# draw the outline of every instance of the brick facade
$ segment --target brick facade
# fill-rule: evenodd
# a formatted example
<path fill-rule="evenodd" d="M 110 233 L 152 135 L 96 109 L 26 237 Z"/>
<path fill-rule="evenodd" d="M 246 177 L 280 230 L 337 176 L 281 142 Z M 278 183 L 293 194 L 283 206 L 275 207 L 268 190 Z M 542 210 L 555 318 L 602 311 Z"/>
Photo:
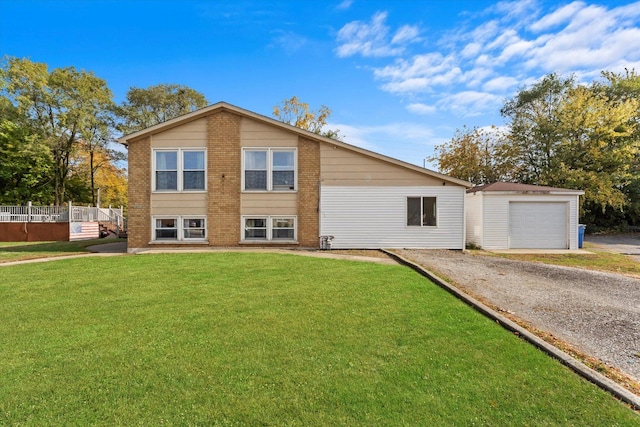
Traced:
<path fill-rule="evenodd" d="M 298 211 L 298 241 L 300 246 L 305 247 L 319 247 L 319 191 L 320 169 L 320 150 L 319 143 L 305 138 L 299 137 L 298 142 L 298 199 L 297 203 Z"/>
<path fill-rule="evenodd" d="M 241 180 L 241 159 L 240 126 L 242 118 L 235 114 L 225 111 L 219 111 L 207 117 L 208 172 L 207 177 L 208 199 L 207 217 L 208 237 L 210 246 L 237 246 L 240 239 L 240 202 Z"/>
<path fill-rule="evenodd" d="M 141 140 L 130 143 L 128 147 L 128 163 L 129 167 L 128 180 L 128 248 L 141 248 L 148 247 L 151 236 L 150 196 L 151 182 L 151 136 Z"/>
<path fill-rule="evenodd" d="M 241 238 L 241 184 L 242 180 L 241 159 L 242 154 L 241 133 L 242 116 L 226 110 L 218 110 L 207 116 L 207 235 L 210 246 L 224 247 L 239 246 Z M 152 147 L 151 136 L 129 143 L 129 174 L 128 245 L 130 249 L 150 247 L 151 233 L 151 192 L 152 164 L 151 153 Z M 319 142 L 306 138 L 298 137 L 297 226 L 298 247 L 319 247 L 319 203 L 320 149 Z M 172 244 L 162 243 L 163 248 L 184 247 L 184 244 Z M 266 243 L 242 244 L 242 246 L 272 246 Z M 277 248 L 291 246 L 276 244 Z M 180 146 L 180 141 L 176 141 L 176 147 Z M 274 146 L 278 145 L 274 139 Z"/>

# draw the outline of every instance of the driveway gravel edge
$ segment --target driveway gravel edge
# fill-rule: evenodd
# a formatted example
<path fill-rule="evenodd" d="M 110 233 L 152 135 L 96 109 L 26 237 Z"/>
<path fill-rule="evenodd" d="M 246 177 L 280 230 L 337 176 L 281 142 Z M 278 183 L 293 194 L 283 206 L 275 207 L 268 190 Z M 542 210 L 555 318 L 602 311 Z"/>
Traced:
<path fill-rule="evenodd" d="M 496 322 L 509 331 L 513 332 L 571 369 L 575 372 L 634 408 L 640 411 L 640 397 L 631 392 L 620 385 L 582 363 L 563 351 L 548 343 L 532 333 L 455 287 L 423 267 L 393 252 L 383 249 L 382 251 L 402 264 L 408 266 L 483 314 Z"/>

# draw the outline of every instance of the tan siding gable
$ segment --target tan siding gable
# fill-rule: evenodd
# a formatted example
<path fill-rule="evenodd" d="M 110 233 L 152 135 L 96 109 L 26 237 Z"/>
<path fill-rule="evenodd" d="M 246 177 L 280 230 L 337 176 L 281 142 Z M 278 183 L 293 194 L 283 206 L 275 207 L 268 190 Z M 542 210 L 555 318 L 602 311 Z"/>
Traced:
<path fill-rule="evenodd" d="M 168 148 L 181 147 L 207 147 L 207 139 L 206 118 L 201 118 L 156 134 L 152 136 L 152 148 L 166 147 Z"/>
<path fill-rule="evenodd" d="M 241 196 L 241 215 L 297 215 L 297 203 L 298 193 L 285 193 L 271 192 L 269 193 L 243 193 Z"/>
<path fill-rule="evenodd" d="M 205 215 L 207 211 L 207 193 L 190 193 L 186 192 L 176 193 L 151 193 L 151 215 L 166 215 L 170 214 L 177 215 L 196 214 Z"/>
<path fill-rule="evenodd" d="M 369 186 L 441 186 L 444 182 L 439 179 L 378 159 L 328 144 L 321 144 L 321 178 L 323 185 L 340 186 L 352 186 L 356 185 Z"/>
<path fill-rule="evenodd" d="M 243 117 L 241 123 L 241 143 L 243 147 L 297 147 L 298 135 L 292 132 L 288 132 L 273 126 L 258 122 L 258 121 Z"/>

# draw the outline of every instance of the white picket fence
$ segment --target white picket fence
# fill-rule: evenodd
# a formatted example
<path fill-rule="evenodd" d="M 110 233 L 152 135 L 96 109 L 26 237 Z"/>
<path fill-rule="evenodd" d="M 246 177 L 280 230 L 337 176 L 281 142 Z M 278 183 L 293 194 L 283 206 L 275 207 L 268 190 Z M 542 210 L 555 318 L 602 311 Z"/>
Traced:
<path fill-rule="evenodd" d="M 123 214 L 123 208 L 113 208 L 110 206 L 107 208 L 74 206 L 69 201 L 67 206 L 35 206 L 30 202 L 25 206 L 0 206 L 0 222 L 91 222 L 112 223 L 118 235 L 125 232 L 127 227 L 127 221 Z"/>

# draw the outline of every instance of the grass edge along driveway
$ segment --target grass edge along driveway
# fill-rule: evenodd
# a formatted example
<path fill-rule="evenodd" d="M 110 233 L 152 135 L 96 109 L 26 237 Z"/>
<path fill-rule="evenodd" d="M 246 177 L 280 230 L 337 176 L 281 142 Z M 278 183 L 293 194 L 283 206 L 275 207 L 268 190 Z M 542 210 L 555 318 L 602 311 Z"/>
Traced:
<path fill-rule="evenodd" d="M 405 267 L 277 254 L 219 253 L 213 254 L 163 254 L 125 257 L 69 259 L 51 263 L 11 266 L 0 269 L 0 336 L 4 337 L 0 352 L 0 425 L 116 424 L 418 425 L 638 425 L 638 415 L 601 390 Z"/>

